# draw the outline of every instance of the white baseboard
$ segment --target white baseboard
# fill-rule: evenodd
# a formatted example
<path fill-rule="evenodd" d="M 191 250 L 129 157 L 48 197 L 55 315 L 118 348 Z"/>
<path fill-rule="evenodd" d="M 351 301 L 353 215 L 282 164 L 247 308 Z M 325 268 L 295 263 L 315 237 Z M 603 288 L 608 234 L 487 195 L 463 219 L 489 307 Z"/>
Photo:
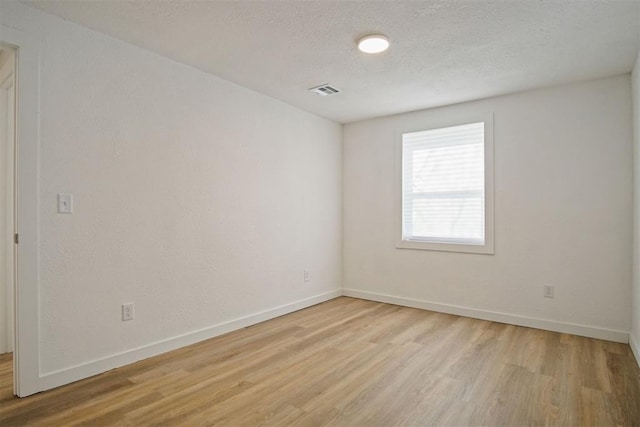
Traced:
<path fill-rule="evenodd" d="M 636 339 L 635 335 L 631 332 L 629 340 L 629 344 L 637 362 L 638 366 L 640 366 L 640 341 Z"/>
<path fill-rule="evenodd" d="M 480 319 L 557 332 L 565 333 L 623 343 L 628 343 L 630 334 L 628 332 L 562 322 L 551 320 L 535 318 L 511 314 L 471 308 L 460 306 L 431 302 L 363 291 L 354 289 L 343 289 L 343 295 L 363 299 L 409 307 Z M 636 347 L 636 358 L 638 358 L 637 345 Z"/>
<path fill-rule="evenodd" d="M 222 323 L 123 352 L 57 371 L 41 374 L 39 378 L 39 390 L 43 391 L 86 378 L 151 357 L 249 326 L 333 299 L 342 295 L 352 297 L 433 311 L 534 328 L 566 333 L 629 344 L 640 366 L 640 343 L 627 332 L 574 324 L 478 309 L 393 296 L 352 289 L 343 289 L 325 293 Z"/>
<path fill-rule="evenodd" d="M 40 375 L 39 382 L 40 391 L 47 390 L 101 373 L 154 356 L 208 339 L 308 307 L 333 299 L 342 295 L 342 291 L 340 289 L 325 293 L 270 309 L 188 333 L 146 345 L 137 348 L 57 371 Z"/>

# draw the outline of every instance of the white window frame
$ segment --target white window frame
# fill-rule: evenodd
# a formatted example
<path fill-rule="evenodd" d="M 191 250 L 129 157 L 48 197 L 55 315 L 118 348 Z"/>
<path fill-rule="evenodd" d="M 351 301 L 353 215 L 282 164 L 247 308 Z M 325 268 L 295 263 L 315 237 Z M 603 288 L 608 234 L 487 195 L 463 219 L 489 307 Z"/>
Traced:
<path fill-rule="evenodd" d="M 483 254 L 495 254 L 494 227 L 494 146 L 493 113 L 476 114 L 458 115 L 452 118 L 435 120 L 422 120 L 419 124 L 396 130 L 395 157 L 396 173 L 395 194 L 395 216 L 396 248 Z M 484 244 L 472 244 L 466 243 L 410 241 L 403 238 L 403 134 L 432 130 L 469 124 L 484 122 L 484 169 L 485 181 L 484 185 L 485 197 L 485 205 Z"/>

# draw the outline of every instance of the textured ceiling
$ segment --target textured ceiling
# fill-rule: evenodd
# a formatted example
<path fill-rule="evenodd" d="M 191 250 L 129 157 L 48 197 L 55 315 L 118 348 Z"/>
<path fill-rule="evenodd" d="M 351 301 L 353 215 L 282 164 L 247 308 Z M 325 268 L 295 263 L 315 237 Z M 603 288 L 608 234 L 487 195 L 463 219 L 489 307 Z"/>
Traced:
<path fill-rule="evenodd" d="M 626 73 L 631 70 L 639 49 L 639 1 L 573 1 L 287 1 L 63 1 L 24 0 L 27 4 L 190 65 L 319 115 L 342 123 L 568 82 Z M 354 44 L 359 37 L 376 31 L 390 37 L 391 47 L 386 53 L 370 56 L 360 53 Z M 311 93 L 307 88 L 328 82 L 344 92 L 325 98 Z"/>

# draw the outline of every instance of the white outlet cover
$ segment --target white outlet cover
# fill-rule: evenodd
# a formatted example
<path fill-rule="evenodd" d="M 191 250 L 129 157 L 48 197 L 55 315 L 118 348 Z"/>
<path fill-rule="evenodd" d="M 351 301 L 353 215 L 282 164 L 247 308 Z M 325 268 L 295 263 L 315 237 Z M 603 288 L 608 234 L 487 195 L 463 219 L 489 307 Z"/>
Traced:
<path fill-rule="evenodd" d="M 134 318 L 134 305 L 131 303 L 127 304 L 123 304 L 122 307 L 122 321 L 126 321 L 131 320 Z"/>
<path fill-rule="evenodd" d="M 550 285 L 545 285 L 544 288 L 544 297 L 547 298 L 554 298 L 554 286 Z"/>
<path fill-rule="evenodd" d="M 73 213 L 73 195 L 71 194 L 59 193 L 57 196 L 57 210 L 59 214 L 69 214 Z"/>

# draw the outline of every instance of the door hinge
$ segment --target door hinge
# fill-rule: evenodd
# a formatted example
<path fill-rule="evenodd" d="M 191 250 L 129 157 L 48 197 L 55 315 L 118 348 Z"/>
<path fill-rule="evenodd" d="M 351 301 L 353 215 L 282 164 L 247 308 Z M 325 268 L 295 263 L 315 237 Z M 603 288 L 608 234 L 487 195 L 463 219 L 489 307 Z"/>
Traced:
<path fill-rule="evenodd" d="M 14 238 L 15 244 L 19 244 L 19 235 L 17 232 L 14 236 Z"/>

